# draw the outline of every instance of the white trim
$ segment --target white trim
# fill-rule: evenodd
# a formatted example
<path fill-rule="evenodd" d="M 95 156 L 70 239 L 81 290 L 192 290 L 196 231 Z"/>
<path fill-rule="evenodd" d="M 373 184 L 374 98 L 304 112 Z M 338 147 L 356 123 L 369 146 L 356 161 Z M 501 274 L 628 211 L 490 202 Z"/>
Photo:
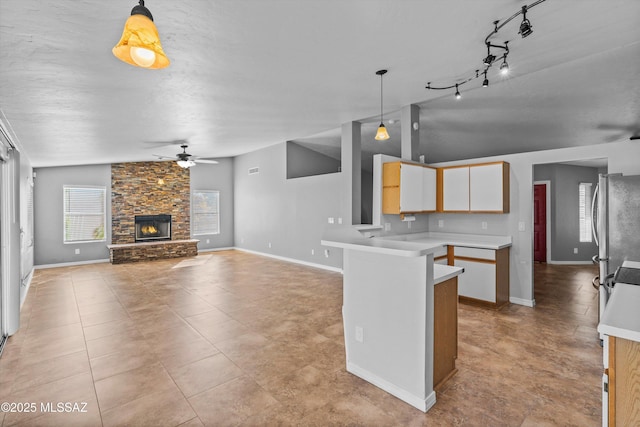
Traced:
<path fill-rule="evenodd" d="M 44 269 L 61 267 L 74 266 L 91 264 L 102 263 L 109 263 L 111 259 L 99 259 L 97 260 L 78 261 L 74 262 L 66 262 L 54 264 L 36 265 L 35 264 L 34 269 Z"/>
<path fill-rule="evenodd" d="M 212 252 L 221 251 L 234 250 L 237 248 L 233 247 L 215 247 L 217 248 L 198 249 L 198 254 L 202 252 Z"/>
<path fill-rule="evenodd" d="M 589 265 L 593 264 L 593 261 L 559 261 L 552 260 L 548 261 L 548 264 L 559 265 Z"/>
<path fill-rule="evenodd" d="M 335 272 L 339 273 L 343 273 L 343 269 L 339 268 L 325 265 L 316 263 L 313 263 L 296 259 L 266 253 L 243 248 L 235 247 L 236 250 L 277 259 L 289 262 L 308 266 L 318 268 Z"/>
<path fill-rule="evenodd" d="M 529 307 L 535 307 L 535 299 L 530 300 L 514 297 L 510 297 L 509 302 L 510 300 L 510 303 L 521 305 Z"/>
<path fill-rule="evenodd" d="M 24 287 L 24 290 L 21 289 L 20 308 L 21 310 L 26 298 L 28 293 L 35 269 L 33 267 L 32 269 L 25 279 L 22 280 L 21 286 Z"/>
<path fill-rule="evenodd" d="M 545 223 L 546 229 L 546 262 L 550 262 L 551 258 L 551 198 L 550 200 L 551 180 L 543 180 L 541 181 L 534 181 L 534 189 L 536 185 L 545 185 L 546 207 L 546 219 Z M 533 219 L 535 215 L 532 215 L 532 221 Z M 532 231 L 534 226 L 532 225 Z"/>
<path fill-rule="evenodd" d="M 424 400 L 406 390 L 402 389 L 370 372 L 350 362 L 347 362 L 347 371 L 365 380 L 409 404 L 426 413 L 436 402 L 436 394 L 433 390 Z"/>

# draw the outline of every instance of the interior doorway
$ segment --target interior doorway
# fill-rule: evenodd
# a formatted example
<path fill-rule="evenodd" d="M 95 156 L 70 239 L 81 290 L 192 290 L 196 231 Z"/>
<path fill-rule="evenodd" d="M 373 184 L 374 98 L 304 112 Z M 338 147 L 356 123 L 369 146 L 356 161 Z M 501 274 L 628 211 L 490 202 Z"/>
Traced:
<path fill-rule="evenodd" d="M 534 184 L 534 199 L 533 203 L 534 209 L 534 226 L 533 230 L 534 250 L 534 262 L 547 263 L 547 211 L 548 205 L 547 201 L 548 189 L 548 181 Z"/>

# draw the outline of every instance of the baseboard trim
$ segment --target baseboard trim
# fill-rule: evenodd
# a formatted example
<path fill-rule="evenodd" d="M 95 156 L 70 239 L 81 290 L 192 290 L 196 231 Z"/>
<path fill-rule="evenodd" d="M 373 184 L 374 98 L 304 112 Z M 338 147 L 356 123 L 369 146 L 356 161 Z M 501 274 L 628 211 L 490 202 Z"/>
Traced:
<path fill-rule="evenodd" d="M 53 264 L 35 265 L 33 269 L 45 269 L 62 267 L 75 266 L 92 264 L 103 263 L 108 263 L 111 261 L 108 259 L 99 259 L 97 260 L 92 260 L 72 262 L 68 262 Z"/>
<path fill-rule="evenodd" d="M 530 307 L 535 307 L 535 299 L 528 300 L 526 299 L 518 298 L 514 297 L 510 297 L 510 301 L 511 303 L 525 306 Z"/>
<path fill-rule="evenodd" d="M 198 249 L 198 253 L 211 252 L 224 251 L 237 249 L 234 247 L 219 247 L 217 248 L 212 248 L 202 249 Z"/>
<path fill-rule="evenodd" d="M 236 250 L 262 256 L 264 256 L 284 261 L 307 266 L 321 269 L 339 273 L 343 274 L 343 270 L 340 268 L 314 263 L 309 262 L 287 257 L 280 256 L 272 254 L 256 251 L 243 248 L 235 247 Z"/>
<path fill-rule="evenodd" d="M 593 261 L 589 260 L 590 261 L 559 261 L 551 260 L 547 262 L 548 264 L 561 265 L 586 265 L 593 264 Z"/>
<path fill-rule="evenodd" d="M 436 393 L 432 390 L 426 398 L 422 399 L 407 391 L 398 387 L 395 385 L 360 367 L 350 362 L 347 362 L 347 371 L 365 380 L 405 402 L 426 413 L 436 402 Z"/>
<path fill-rule="evenodd" d="M 26 299 L 28 293 L 35 269 L 36 268 L 32 268 L 32 269 L 29 273 L 26 278 L 22 280 L 21 287 L 24 287 L 24 290 L 21 289 L 20 302 L 20 309 L 22 309 L 22 307 Z"/>

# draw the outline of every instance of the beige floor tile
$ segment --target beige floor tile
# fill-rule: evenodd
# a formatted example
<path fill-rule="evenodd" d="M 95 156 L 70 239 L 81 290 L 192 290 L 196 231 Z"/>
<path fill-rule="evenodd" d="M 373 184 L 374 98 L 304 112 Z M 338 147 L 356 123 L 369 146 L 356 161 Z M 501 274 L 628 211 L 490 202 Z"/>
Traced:
<path fill-rule="evenodd" d="M 177 426 L 194 419 L 196 415 L 187 401 L 178 390 L 168 390 L 160 392 L 154 392 L 151 388 L 150 392 L 142 394 L 139 398 L 130 401 L 124 404 L 103 412 L 103 424 L 105 427 L 112 426 L 144 426 L 155 427 L 165 426 L 170 427 Z"/>
<path fill-rule="evenodd" d="M 174 371 L 171 375 L 178 386 L 187 398 L 239 377 L 243 375 L 243 371 L 239 368 L 224 355 L 220 353 L 192 363 Z"/>
<path fill-rule="evenodd" d="M 256 383 L 248 377 L 241 377 L 197 395 L 188 400 L 202 421 L 206 425 L 236 425 L 270 407 L 277 404 L 276 400 Z"/>
<path fill-rule="evenodd" d="M 12 391 L 15 392 L 45 384 L 82 373 L 89 372 L 90 366 L 86 350 L 74 353 L 44 360 L 38 354 L 30 355 L 26 355 L 20 359 L 14 379 Z"/>

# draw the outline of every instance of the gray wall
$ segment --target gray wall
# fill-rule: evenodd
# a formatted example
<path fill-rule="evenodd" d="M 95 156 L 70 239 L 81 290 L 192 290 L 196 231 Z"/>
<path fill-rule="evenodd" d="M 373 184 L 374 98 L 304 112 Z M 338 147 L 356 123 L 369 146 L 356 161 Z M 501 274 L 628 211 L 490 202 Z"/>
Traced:
<path fill-rule="evenodd" d="M 220 233 L 213 235 L 200 235 L 192 237 L 200 240 L 197 247 L 201 251 L 205 251 L 209 249 L 232 247 L 234 244 L 234 194 L 233 177 L 234 158 L 225 158 L 216 160 L 220 163 L 214 165 L 210 164 L 200 164 L 190 169 L 191 191 L 198 190 L 215 190 L 220 191 L 219 208 L 220 206 Z"/>
<path fill-rule="evenodd" d="M 111 240 L 111 168 L 109 164 L 99 165 L 40 168 L 33 169 L 36 174 L 34 186 L 34 236 L 35 248 L 34 261 L 35 265 L 44 265 L 62 263 L 102 260 L 110 259 L 107 247 Z M 63 185 L 102 186 L 106 188 L 106 201 L 107 217 L 105 227 L 106 242 L 94 242 L 67 244 L 63 243 Z M 80 250 L 80 254 L 75 254 L 76 249 Z"/>
<path fill-rule="evenodd" d="M 579 225 L 578 206 L 579 200 L 578 187 L 580 183 L 592 183 L 592 193 L 598 181 L 598 169 L 596 168 L 557 164 L 549 164 L 547 165 L 535 165 L 534 170 L 534 181 L 550 181 L 550 209 L 551 241 L 546 243 L 550 246 L 551 256 L 549 262 L 558 261 L 565 262 L 569 261 L 586 262 L 590 261 L 592 256 L 597 253 L 597 247 L 594 242 L 579 242 Z M 574 254 L 574 248 L 578 248 L 578 254 Z"/>
<path fill-rule="evenodd" d="M 240 248 L 287 258 L 334 267 L 342 267 L 342 254 L 340 250 L 330 249 L 328 258 L 324 254 L 325 248 L 319 244 L 326 227 L 339 227 L 338 218 L 342 218 L 345 211 L 341 203 L 344 189 L 342 173 L 326 174 L 286 180 L 286 144 L 282 143 L 270 147 L 236 157 L 234 170 L 235 212 L 235 245 Z M 259 174 L 248 175 L 248 168 L 259 167 Z M 328 224 L 328 217 L 335 218 L 335 225 Z"/>
<path fill-rule="evenodd" d="M 291 141 L 286 142 L 287 177 L 289 179 L 329 173 L 334 173 L 340 171 L 341 161 L 305 147 Z"/>

